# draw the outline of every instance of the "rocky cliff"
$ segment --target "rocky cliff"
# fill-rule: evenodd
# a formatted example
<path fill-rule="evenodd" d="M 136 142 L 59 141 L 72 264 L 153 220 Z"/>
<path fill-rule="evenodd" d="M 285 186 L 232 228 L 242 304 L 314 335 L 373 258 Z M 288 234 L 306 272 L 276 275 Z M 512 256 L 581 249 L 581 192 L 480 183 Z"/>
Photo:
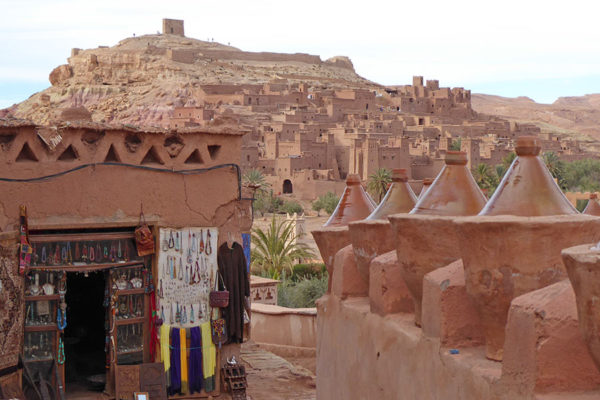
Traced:
<path fill-rule="evenodd" d="M 60 117 L 60 110 L 70 107 L 85 106 L 92 114 L 92 119 L 97 122 L 124 123 L 145 126 L 167 126 L 169 113 L 174 106 L 195 105 L 195 98 L 201 84 L 244 84 L 263 83 L 278 79 L 286 79 L 291 82 L 303 82 L 316 85 L 355 88 L 378 86 L 357 75 L 350 60 L 346 57 L 336 57 L 323 61 L 317 56 L 305 54 L 259 53 L 244 52 L 236 48 L 213 42 L 207 42 L 174 35 L 147 35 L 123 40 L 115 46 L 85 50 L 73 49 L 67 64 L 56 67 L 49 75 L 51 87 L 4 111 L 20 118 L 28 118 L 39 124 L 45 124 Z"/>

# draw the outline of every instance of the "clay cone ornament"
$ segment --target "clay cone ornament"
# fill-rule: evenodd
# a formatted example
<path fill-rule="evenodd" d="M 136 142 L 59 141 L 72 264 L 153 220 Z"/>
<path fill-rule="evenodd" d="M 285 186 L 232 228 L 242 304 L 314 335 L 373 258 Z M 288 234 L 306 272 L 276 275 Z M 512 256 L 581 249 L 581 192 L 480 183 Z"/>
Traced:
<path fill-rule="evenodd" d="M 588 203 L 582 213 L 583 214 L 596 216 L 600 216 L 600 203 L 598 202 L 598 198 L 596 193 L 591 193 L 593 194 L 590 194 Z"/>
<path fill-rule="evenodd" d="M 518 137 L 515 149 L 517 156 L 505 174 L 499 185 L 480 215 L 509 215 L 532 216 L 578 214 L 575 208 L 564 195 L 547 168 L 544 162 L 539 156 L 541 149 L 541 142 L 537 137 L 529 136 Z"/>
<path fill-rule="evenodd" d="M 346 186 L 336 208 L 322 228 L 314 230 L 311 232 L 319 249 L 321 256 L 329 274 L 328 293 L 330 293 L 331 289 L 335 256 L 338 251 L 350 244 L 348 233 L 348 223 L 366 218 L 374 209 L 374 204 L 362 187 L 359 176 L 351 173 L 347 178 L 346 182 Z"/>
<path fill-rule="evenodd" d="M 349 174 L 346 180 L 346 187 L 335 209 L 328 220 L 323 226 L 326 227 L 345 226 L 352 221 L 361 220 L 369 216 L 374 211 L 374 205 L 370 197 L 362 187 L 359 176 L 355 174 Z"/>
<path fill-rule="evenodd" d="M 445 159 L 445 165 L 423 197 L 417 201 L 415 207 L 409 214 L 458 216 L 469 215 L 474 215 L 481 211 L 486 202 L 486 198 L 475 182 L 471 173 L 466 167 L 468 160 L 465 152 L 453 151 L 447 151 Z"/>
<path fill-rule="evenodd" d="M 420 192 L 419 193 L 417 201 L 418 200 L 419 200 L 424 196 L 434 180 L 430 178 L 426 178 L 424 179 L 423 180 L 423 185 Z"/>
<path fill-rule="evenodd" d="M 392 214 L 407 213 L 412 210 L 416 202 L 416 196 L 408 184 L 408 177 L 405 169 L 393 169 L 392 174 L 392 183 L 385 196 L 379 205 L 365 220 L 352 222 L 349 226 L 350 241 L 353 247 L 357 269 L 365 281 L 369 282 L 369 265 L 373 258 L 395 249 L 394 239 L 387 216 Z"/>
<path fill-rule="evenodd" d="M 532 137 L 522 137 L 517 140 L 516 150 L 517 156 L 497 190 L 479 216 L 460 218 L 455 221 L 465 273 L 466 291 L 472 299 L 480 317 L 486 341 L 486 356 L 493 360 L 502 360 L 506 325 L 511 302 L 514 298 L 557 282 L 567 277 L 561 258 L 561 249 L 587 242 L 597 241 L 600 237 L 600 218 L 579 214 L 560 191 L 543 162 L 538 156 L 540 149 L 538 138 Z"/>
<path fill-rule="evenodd" d="M 458 242 L 452 221 L 458 216 L 475 215 L 485 206 L 486 198 L 478 187 L 466 165 L 468 160 L 465 152 L 448 151 L 446 155 L 445 165 L 423 198 L 419 199 L 410 214 L 393 215 L 389 217 L 394 232 L 398 261 L 401 267 L 402 275 L 413 298 L 415 309 L 415 323 L 421 326 L 421 307 L 423 292 L 423 278 L 427 273 L 450 264 L 460 258 Z"/>
<path fill-rule="evenodd" d="M 568 273 L 576 298 L 579 325 L 596 366 L 600 371 L 600 304 L 597 300 L 600 296 L 600 248 L 592 244 L 587 244 L 564 249 L 562 252 L 562 257 Z"/>
<path fill-rule="evenodd" d="M 388 215 L 400 213 L 408 213 L 414 208 L 417 198 L 410 186 L 408 184 L 408 178 L 406 169 L 394 169 L 392 172 L 392 183 L 383 199 L 379 205 L 366 219 L 369 220 L 386 220 Z"/>

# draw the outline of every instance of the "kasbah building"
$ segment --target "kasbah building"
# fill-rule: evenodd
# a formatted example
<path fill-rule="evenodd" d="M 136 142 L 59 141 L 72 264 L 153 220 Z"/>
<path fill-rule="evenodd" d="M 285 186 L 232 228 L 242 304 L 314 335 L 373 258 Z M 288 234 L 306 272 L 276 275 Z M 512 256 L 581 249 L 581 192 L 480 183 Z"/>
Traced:
<path fill-rule="evenodd" d="M 317 361 L 316 397 L 323 399 L 600 399 L 599 264 L 600 217 L 579 214 L 560 190 L 537 155 L 550 149 L 569 161 L 586 156 L 575 141 L 544 135 L 533 125 L 513 123 L 473 112 L 468 89 L 439 87 L 438 81 L 414 77 L 412 84 L 371 90 L 324 88 L 278 81 L 257 85 L 203 85 L 198 106 L 173 108 L 168 128 L 149 129 L 92 122 L 84 110 L 63 110 L 64 123 L 46 127 L 14 118 L 0 119 L 0 193 L 0 389 L 14 398 L 40 368 L 30 366 L 50 361 L 56 374 L 48 378 L 56 389 L 82 365 L 99 370 L 111 398 L 132 398 L 137 392 L 152 393 L 149 398 L 214 398 L 229 390 L 221 368 L 234 356 L 239 360 L 242 341 L 293 338 L 299 342 L 277 344 L 303 350 L 313 345 Z M 251 324 L 228 319 L 228 336 L 221 348 L 211 345 L 207 294 L 217 270 L 246 267 L 217 257 L 241 247 L 252 226 L 252 197 L 240 182 L 241 170 L 259 168 L 280 191 L 311 200 L 328 190 L 343 194 L 338 206 L 325 226 L 312 232 L 329 274 L 329 288 L 313 312 L 265 312 L 265 307 L 248 308 Z M 488 200 L 475 184 L 469 170 L 480 163 L 497 164 L 512 150 L 518 154 L 497 191 Z M 377 209 L 361 185 L 375 170 L 383 167 L 399 171 L 388 196 Z M 199 384 L 197 393 L 177 380 L 179 353 L 167 364 L 164 349 L 181 349 L 192 360 L 200 346 L 210 371 L 190 370 L 185 382 Z M 67 328 L 87 329 L 87 337 L 99 338 L 100 345 L 79 354 Z M 244 273 L 229 299 L 249 297 L 249 278 Z M 152 234 L 153 252 L 141 256 L 140 226 Z M 165 20 L 162 34 L 183 35 L 183 21 Z M 413 192 L 424 178 L 437 178 L 417 203 Z M 202 258 L 203 270 L 191 269 L 180 260 Z M 172 52 L 169 57 L 188 62 L 194 55 Z M 460 151 L 450 149 L 460 136 Z M 314 335 L 314 342 L 303 342 L 301 337 Z"/>

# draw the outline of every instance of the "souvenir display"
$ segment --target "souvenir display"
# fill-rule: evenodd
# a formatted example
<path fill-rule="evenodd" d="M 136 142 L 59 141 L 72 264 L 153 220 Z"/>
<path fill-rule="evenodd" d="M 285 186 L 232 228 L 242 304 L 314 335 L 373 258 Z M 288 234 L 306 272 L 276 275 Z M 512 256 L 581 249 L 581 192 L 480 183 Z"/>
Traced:
<path fill-rule="evenodd" d="M 44 331 L 40 332 L 28 332 L 25 337 L 24 350 L 24 357 L 26 361 L 52 359 L 54 352 L 55 332 L 49 331 Z"/>
<path fill-rule="evenodd" d="M 212 250 L 217 247 L 218 232 L 216 228 L 191 228 L 177 229 L 161 228 L 159 232 L 160 236 L 161 250 L 158 257 L 157 304 L 157 311 L 164 322 L 169 324 L 184 327 L 190 327 L 210 320 L 209 309 L 209 293 L 215 288 L 217 264 L 216 253 Z"/>
<path fill-rule="evenodd" d="M 142 323 L 137 324 L 121 325 L 117 327 L 117 352 L 120 353 L 143 352 L 143 332 Z"/>
<path fill-rule="evenodd" d="M 138 260 L 143 260 L 136 253 L 135 243 L 134 239 L 117 239 L 113 240 L 92 240 L 45 242 L 40 242 L 32 244 L 32 251 L 31 264 L 33 267 L 54 266 L 84 266 L 90 264 L 98 264 L 125 263 Z"/>

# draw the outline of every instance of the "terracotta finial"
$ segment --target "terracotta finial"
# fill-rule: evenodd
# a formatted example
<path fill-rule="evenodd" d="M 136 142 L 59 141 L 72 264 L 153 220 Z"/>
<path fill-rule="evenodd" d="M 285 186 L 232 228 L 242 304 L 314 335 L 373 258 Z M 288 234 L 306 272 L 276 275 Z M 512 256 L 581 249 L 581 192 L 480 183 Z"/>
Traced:
<path fill-rule="evenodd" d="M 423 196 L 419 198 L 417 203 L 410 214 L 419 214 L 453 216 L 475 215 L 480 212 L 486 203 L 486 199 L 474 180 L 470 172 L 466 167 L 467 159 L 465 152 L 454 152 L 447 152 L 446 159 L 446 164 L 442 169 L 433 183 L 427 190 Z"/>
<path fill-rule="evenodd" d="M 373 211 L 375 207 L 370 197 L 362 187 L 359 175 L 355 174 L 348 174 L 346 181 L 346 187 L 335 209 L 328 220 L 323 227 L 347 226 L 349 222 L 365 219 Z"/>
<path fill-rule="evenodd" d="M 540 154 L 541 150 L 541 143 L 539 138 L 535 136 L 522 136 L 517 138 L 515 147 L 515 151 L 518 156 L 528 155 L 532 155 L 536 156 Z"/>
<path fill-rule="evenodd" d="M 392 181 L 395 182 L 407 182 L 408 180 L 407 170 L 405 169 L 393 169 L 392 172 Z"/>
<path fill-rule="evenodd" d="M 466 165 L 468 161 L 467 157 L 466 152 L 458 151 L 447 151 L 445 157 L 445 164 L 448 165 Z"/>

